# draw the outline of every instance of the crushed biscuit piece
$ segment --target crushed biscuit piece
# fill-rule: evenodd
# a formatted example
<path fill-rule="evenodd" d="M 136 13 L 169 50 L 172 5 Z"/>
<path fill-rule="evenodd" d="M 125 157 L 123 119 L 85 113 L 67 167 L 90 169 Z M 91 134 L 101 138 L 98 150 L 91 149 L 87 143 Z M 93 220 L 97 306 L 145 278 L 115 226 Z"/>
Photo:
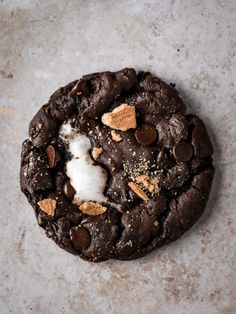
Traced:
<path fill-rule="evenodd" d="M 140 175 L 136 177 L 136 179 L 137 181 L 143 183 L 141 182 L 148 181 L 149 177 L 146 175 Z"/>
<path fill-rule="evenodd" d="M 84 202 L 84 203 L 80 205 L 80 210 L 85 214 L 92 216 L 94 216 L 102 214 L 107 211 L 107 207 L 105 207 L 100 204 L 96 202 L 92 202 L 90 201 L 88 202 Z"/>
<path fill-rule="evenodd" d="M 103 150 L 102 148 L 94 147 L 92 151 L 92 157 L 96 160 L 101 154 Z"/>
<path fill-rule="evenodd" d="M 149 187 L 149 181 L 148 183 L 149 177 L 146 175 L 141 175 L 135 178 L 137 182 L 143 184 L 144 187 L 147 188 Z"/>
<path fill-rule="evenodd" d="M 127 131 L 128 129 L 135 128 L 137 127 L 136 118 L 135 107 L 127 104 L 121 104 L 121 105 L 117 107 L 111 112 L 110 112 L 103 114 L 102 119 L 102 123 L 105 125 L 110 127 L 110 128 L 119 130 L 123 131 Z"/>
<path fill-rule="evenodd" d="M 129 182 L 128 185 L 133 192 L 139 197 L 145 201 L 149 200 L 148 199 L 148 197 L 145 192 L 134 183 L 133 182 Z"/>
<path fill-rule="evenodd" d="M 140 182 L 145 181 L 143 180 L 148 180 L 148 176 L 146 175 L 141 175 L 137 177 L 136 176 L 136 180 Z"/>
<path fill-rule="evenodd" d="M 157 183 L 158 185 L 159 181 L 157 178 L 152 178 L 146 175 L 141 175 L 137 177 L 136 176 L 135 180 L 143 185 L 144 189 L 147 189 L 149 192 L 154 194 L 158 192 L 159 188 L 158 190 Z"/>
<path fill-rule="evenodd" d="M 114 130 L 111 131 L 111 136 L 114 141 L 118 142 L 122 141 L 122 138 L 120 134 L 119 134 Z"/>
<path fill-rule="evenodd" d="M 155 186 L 151 184 L 148 186 L 148 190 L 151 194 L 154 190 Z"/>
<path fill-rule="evenodd" d="M 148 191 L 153 194 L 155 194 L 159 192 L 158 183 L 159 183 L 159 179 L 158 178 L 154 178 L 150 180 L 150 184 L 148 188 Z"/>
<path fill-rule="evenodd" d="M 56 200 L 52 199 L 48 198 L 50 199 L 44 199 L 38 202 L 37 204 L 39 205 L 40 209 L 46 213 L 50 216 L 54 216 L 56 207 L 56 202 L 57 204 Z"/>
<path fill-rule="evenodd" d="M 151 184 L 156 185 L 159 183 L 159 179 L 157 178 L 153 178 L 150 182 Z"/>

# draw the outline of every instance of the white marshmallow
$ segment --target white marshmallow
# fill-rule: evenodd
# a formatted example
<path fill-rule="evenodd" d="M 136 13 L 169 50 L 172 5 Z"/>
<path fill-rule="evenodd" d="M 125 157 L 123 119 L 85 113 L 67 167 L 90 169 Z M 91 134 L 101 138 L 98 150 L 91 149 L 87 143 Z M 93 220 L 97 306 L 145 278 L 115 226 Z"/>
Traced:
<path fill-rule="evenodd" d="M 71 126 L 69 120 L 67 123 L 62 125 L 60 131 L 60 135 L 63 141 L 67 142 L 69 145 L 69 151 L 72 155 L 72 160 L 68 161 L 66 167 L 66 173 L 70 180 L 71 185 L 73 186 L 76 192 L 73 203 L 79 204 L 83 201 L 90 201 L 103 202 L 107 201 L 103 193 L 106 184 L 107 178 L 107 174 L 105 170 L 101 167 L 97 165 L 94 165 L 89 153 L 91 146 L 89 138 L 84 135 L 77 133 Z"/>

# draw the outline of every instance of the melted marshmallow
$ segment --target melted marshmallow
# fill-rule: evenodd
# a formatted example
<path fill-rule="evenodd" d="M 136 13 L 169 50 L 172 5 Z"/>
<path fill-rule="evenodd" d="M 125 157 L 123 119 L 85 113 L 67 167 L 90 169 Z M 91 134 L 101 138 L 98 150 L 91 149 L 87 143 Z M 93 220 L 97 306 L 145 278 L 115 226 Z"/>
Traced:
<path fill-rule="evenodd" d="M 84 135 L 75 132 L 75 130 L 71 127 L 70 122 L 61 126 L 60 132 L 62 140 L 68 143 L 69 147 L 69 151 L 72 155 L 72 159 L 66 163 L 66 175 L 70 178 L 70 182 L 76 192 L 74 199 L 74 203 L 80 204 L 83 201 L 87 201 L 106 202 L 103 192 L 105 188 L 107 177 L 106 171 L 101 167 L 93 164 L 93 161 L 90 156 L 89 151 L 91 147 L 89 138 Z"/>

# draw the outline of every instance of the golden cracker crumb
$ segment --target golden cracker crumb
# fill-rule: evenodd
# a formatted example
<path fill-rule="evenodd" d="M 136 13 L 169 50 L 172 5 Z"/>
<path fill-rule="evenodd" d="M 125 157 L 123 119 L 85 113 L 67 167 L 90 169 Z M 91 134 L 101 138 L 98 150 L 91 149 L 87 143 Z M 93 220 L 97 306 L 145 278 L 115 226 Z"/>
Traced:
<path fill-rule="evenodd" d="M 136 118 L 135 107 L 127 104 L 121 104 L 121 105 L 117 107 L 111 112 L 110 112 L 103 114 L 102 119 L 102 123 L 107 126 L 113 129 L 115 129 L 123 131 L 127 131 L 128 129 L 135 128 L 137 127 Z"/>
<path fill-rule="evenodd" d="M 111 131 L 111 136 L 114 141 L 118 142 L 122 141 L 122 138 L 120 134 L 119 134 L 114 130 Z"/>
<path fill-rule="evenodd" d="M 107 211 L 107 207 L 105 207 L 100 204 L 96 202 L 92 202 L 90 201 L 88 202 L 84 202 L 84 203 L 80 205 L 80 210 L 85 214 L 92 216 L 94 216 L 102 214 Z"/>
<path fill-rule="evenodd" d="M 146 193 L 134 183 L 133 182 L 129 182 L 128 185 L 133 192 L 139 197 L 145 201 L 147 201 L 149 199 Z"/>
<path fill-rule="evenodd" d="M 143 184 L 144 187 L 147 188 L 149 187 L 149 181 L 148 183 L 149 177 L 146 175 L 141 175 L 135 178 L 137 182 Z"/>
<path fill-rule="evenodd" d="M 98 147 L 94 147 L 92 151 L 92 157 L 96 160 L 101 154 L 103 150 L 103 149 Z"/>
<path fill-rule="evenodd" d="M 159 179 L 158 178 L 155 178 L 151 179 L 150 183 L 154 185 L 157 185 L 159 183 Z"/>
<path fill-rule="evenodd" d="M 38 202 L 37 204 L 39 205 L 40 209 L 46 213 L 50 216 L 54 216 L 56 207 L 56 202 L 57 204 L 56 200 L 52 199 L 48 198 L 50 199 L 45 199 Z"/>

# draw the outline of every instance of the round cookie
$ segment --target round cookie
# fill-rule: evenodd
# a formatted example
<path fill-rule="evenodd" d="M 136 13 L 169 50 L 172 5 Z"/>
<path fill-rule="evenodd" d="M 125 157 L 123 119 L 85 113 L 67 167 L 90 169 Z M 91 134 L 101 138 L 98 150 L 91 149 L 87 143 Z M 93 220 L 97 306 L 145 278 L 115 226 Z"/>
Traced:
<path fill-rule="evenodd" d="M 60 247 L 89 261 L 97 262 L 112 258 L 126 260 L 134 259 L 145 255 L 151 251 L 178 238 L 194 224 L 201 215 L 206 205 L 214 173 L 212 161 L 213 148 L 203 122 L 196 116 L 185 113 L 186 107 L 175 88 L 147 72 L 136 73 L 134 69 L 127 68 L 114 73 L 106 72 L 87 75 L 57 90 L 35 115 L 29 126 L 29 138 L 23 143 L 20 176 L 21 188 L 34 209 L 38 223 Z"/>

